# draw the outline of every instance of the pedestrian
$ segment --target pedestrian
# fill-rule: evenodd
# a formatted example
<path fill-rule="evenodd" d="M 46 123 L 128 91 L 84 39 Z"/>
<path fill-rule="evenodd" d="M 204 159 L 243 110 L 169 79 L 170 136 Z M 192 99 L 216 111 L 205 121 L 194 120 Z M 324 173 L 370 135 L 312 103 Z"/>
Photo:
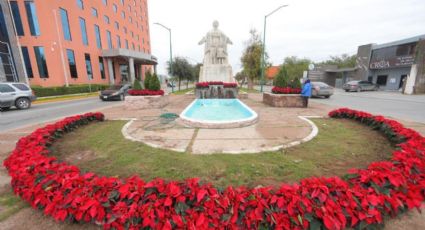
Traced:
<path fill-rule="evenodd" d="M 311 84 L 309 79 L 307 79 L 304 83 L 301 94 L 303 101 L 303 103 L 304 107 L 308 107 L 308 102 L 310 96 L 311 98 L 311 93 L 312 89 Z"/>

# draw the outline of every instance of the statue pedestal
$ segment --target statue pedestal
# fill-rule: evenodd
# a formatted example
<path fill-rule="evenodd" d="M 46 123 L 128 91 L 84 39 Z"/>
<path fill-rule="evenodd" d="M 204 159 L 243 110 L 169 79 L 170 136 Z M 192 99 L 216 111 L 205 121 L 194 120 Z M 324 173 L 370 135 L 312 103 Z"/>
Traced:
<path fill-rule="evenodd" d="M 232 71 L 232 67 L 228 64 L 213 64 L 209 65 L 205 65 L 201 67 L 200 72 L 199 82 L 208 82 L 219 81 L 227 83 L 235 82 L 235 80 L 233 77 Z"/>

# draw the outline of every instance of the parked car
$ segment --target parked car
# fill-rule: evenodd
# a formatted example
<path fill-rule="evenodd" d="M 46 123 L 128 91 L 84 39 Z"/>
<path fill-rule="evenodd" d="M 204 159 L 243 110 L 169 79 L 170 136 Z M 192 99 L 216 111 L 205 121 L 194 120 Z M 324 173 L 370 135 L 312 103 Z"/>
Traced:
<path fill-rule="evenodd" d="M 36 97 L 31 89 L 27 84 L 14 82 L 6 83 L 0 83 L 0 110 L 2 111 L 7 110 L 14 106 L 19 109 L 28 109 L 31 107 L 31 103 L 36 100 Z"/>
<path fill-rule="evenodd" d="M 114 100 L 118 100 L 123 101 L 125 97 L 128 93 L 128 90 L 131 89 L 131 84 L 126 84 L 122 85 L 114 85 L 107 89 L 100 92 L 99 97 L 102 101 Z"/>
<path fill-rule="evenodd" d="M 347 92 L 351 91 L 355 91 L 359 92 L 364 91 L 375 91 L 379 89 L 379 85 L 373 83 L 368 81 L 350 81 L 343 85 L 343 89 Z"/>
<path fill-rule="evenodd" d="M 323 82 L 312 82 L 312 97 L 323 97 L 328 98 L 333 95 L 334 91 L 333 87 L 332 87 L 327 84 Z"/>

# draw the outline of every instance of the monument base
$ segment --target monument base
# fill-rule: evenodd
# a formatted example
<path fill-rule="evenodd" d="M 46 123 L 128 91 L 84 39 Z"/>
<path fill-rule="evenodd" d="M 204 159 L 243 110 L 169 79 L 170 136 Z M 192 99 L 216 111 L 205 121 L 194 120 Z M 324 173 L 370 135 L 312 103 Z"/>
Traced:
<path fill-rule="evenodd" d="M 211 64 L 213 65 L 202 66 L 200 70 L 200 73 L 199 82 L 208 82 L 219 81 L 227 83 L 231 83 L 236 82 L 234 78 L 233 79 L 232 68 L 230 65 L 226 64 Z"/>

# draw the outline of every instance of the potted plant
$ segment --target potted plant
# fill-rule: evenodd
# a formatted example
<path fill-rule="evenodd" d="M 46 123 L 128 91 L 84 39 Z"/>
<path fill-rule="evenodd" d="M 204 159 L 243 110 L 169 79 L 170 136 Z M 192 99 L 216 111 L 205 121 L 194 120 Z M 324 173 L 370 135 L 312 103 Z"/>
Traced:
<path fill-rule="evenodd" d="M 152 74 L 149 72 L 146 74 L 144 83 L 145 89 L 143 89 L 139 81 L 136 79 L 133 85 L 133 89 L 128 91 L 129 96 L 125 97 L 125 107 L 128 109 L 139 109 L 158 108 L 162 108 L 168 104 L 168 97 L 164 95 L 164 91 L 160 89 L 160 83 L 158 78 L 156 74 Z"/>

